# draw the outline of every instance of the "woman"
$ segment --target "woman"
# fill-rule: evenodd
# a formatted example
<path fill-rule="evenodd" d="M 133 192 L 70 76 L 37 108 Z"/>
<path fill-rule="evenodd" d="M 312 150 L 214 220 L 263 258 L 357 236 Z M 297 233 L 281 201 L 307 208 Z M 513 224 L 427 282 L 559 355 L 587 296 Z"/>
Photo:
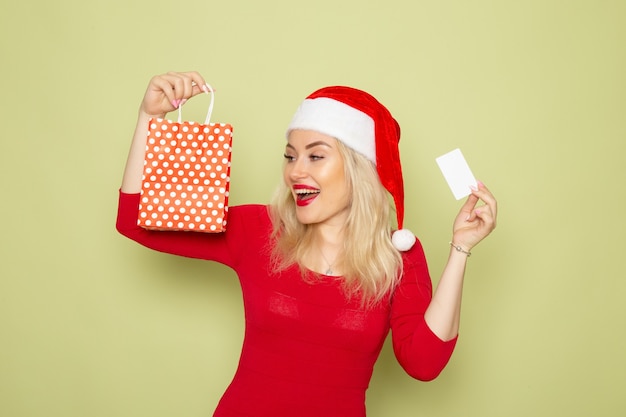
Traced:
<path fill-rule="evenodd" d="M 163 74 L 151 80 L 141 104 L 138 121 L 121 188 L 117 227 L 121 233 L 148 247 L 169 253 L 219 262 L 234 268 L 241 282 L 246 318 L 245 338 L 237 371 L 213 416 L 320 416 L 365 417 L 365 394 L 377 357 L 391 328 L 394 351 L 400 364 L 413 377 L 424 381 L 434 379 L 446 365 L 457 341 L 464 271 L 471 249 L 495 228 L 497 203 L 483 183 L 473 190 L 454 221 L 449 259 L 433 294 L 422 246 L 408 230 L 391 231 L 388 193 L 395 204 L 397 227 L 403 229 L 403 188 L 398 147 L 400 128 L 387 109 L 368 93 L 347 87 L 328 87 L 314 92 L 302 103 L 288 127 L 283 181 L 272 205 L 250 205 L 230 207 L 227 232 L 216 234 L 149 231 L 136 226 L 148 120 L 152 117 L 162 117 L 188 99 L 206 90 L 205 80 L 196 72 Z"/>

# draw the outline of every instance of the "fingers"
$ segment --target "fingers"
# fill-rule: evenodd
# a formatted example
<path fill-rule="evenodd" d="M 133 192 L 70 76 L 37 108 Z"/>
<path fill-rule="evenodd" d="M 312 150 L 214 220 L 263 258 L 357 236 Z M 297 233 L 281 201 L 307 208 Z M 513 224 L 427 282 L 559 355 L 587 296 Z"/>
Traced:
<path fill-rule="evenodd" d="M 477 188 L 472 189 L 472 193 L 464 205 L 463 209 L 468 209 L 469 211 L 468 221 L 472 221 L 478 218 L 490 229 L 495 228 L 497 216 L 497 201 L 493 195 L 482 182 L 479 181 Z M 486 204 L 480 206 L 476 206 L 479 199 Z"/>
<path fill-rule="evenodd" d="M 142 104 L 142 110 L 149 115 L 157 115 L 161 116 L 168 112 L 178 108 L 187 100 L 196 95 L 204 92 L 208 93 L 208 89 L 205 80 L 199 73 L 195 72 L 170 72 L 155 76 L 151 79 Z"/>
<path fill-rule="evenodd" d="M 169 72 L 161 77 L 171 85 L 171 94 L 166 94 L 175 108 L 177 108 L 187 100 L 192 97 L 203 92 L 207 93 L 208 91 L 207 85 L 203 77 L 198 72 L 192 71 L 194 72 Z"/>
<path fill-rule="evenodd" d="M 488 212 L 493 219 L 494 223 L 497 216 L 497 201 L 493 195 L 482 182 L 478 181 L 478 188 L 471 193 L 484 202 L 485 206 L 479 209 L 480 211 L 484 212 Z"/>
<path fill-rule="evenodd" d="M 486 205 L 476 209 L 474 213 L 475 217 L 476 218 L 480 219 L 485 227 L 485 229 L 492 230 L 496 227 L 496 214 L 492 211 L 488 205 Z"/>
<path fill-rule="evenodd" d="M 460 212 L 466 220 L 469 220 L 473 214 L 473 211 L 477 204 L 480 198 L 476 195 L 473 193 L 471 194 L 470 194 L 461 208 Z"/>
<path fill-rule="evenodd" d="M 164 111 L 170 111 L 178 107 L 177 102 L 178 98 L 173 85 L 175 78 L 161 75 L 153 77 L 150 83 L 148 91 L 144 100 L 144 104 L 149 108 L 155 107 L 161 103 L 158 102 L 165 101 L 170 103 L 172 108 L 165 108 Z M 154 94 L 148 94 L 152 92 Z"/>
<path fill-rule="evenodd" d="M 486 202 L 486 203 L 494 207 L 498 206 L 494 196 L 482 182 L 478 181 L 478 188 L 472 193 L 476 195 L 480 198 L 480 199 Z"/>
<path fill-rule="evenodd" d="M 453 241 L 457 244 L 469 250 L 491 233 L 496 226 L 497 216 L 497 203 L 492 193 L 479 181 L 478 186 L 472 189 L 472 192 L 462 207 L 460 212 L 455 220 L 453 228 Z M 479 205 L 479 201 L 485 203 Z"/>

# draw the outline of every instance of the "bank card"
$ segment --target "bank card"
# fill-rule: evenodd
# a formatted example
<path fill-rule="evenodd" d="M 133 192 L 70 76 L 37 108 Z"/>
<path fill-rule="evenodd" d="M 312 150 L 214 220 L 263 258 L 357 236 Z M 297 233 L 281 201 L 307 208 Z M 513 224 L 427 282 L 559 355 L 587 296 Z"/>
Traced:
<path fill-rule="evenodd" d="M 477 182 L 473 174 L 460 149 L 457 148 L 435 159 L 454 196 L 458 200 L 471 194 L 470 186 L 477 187 Z"/>

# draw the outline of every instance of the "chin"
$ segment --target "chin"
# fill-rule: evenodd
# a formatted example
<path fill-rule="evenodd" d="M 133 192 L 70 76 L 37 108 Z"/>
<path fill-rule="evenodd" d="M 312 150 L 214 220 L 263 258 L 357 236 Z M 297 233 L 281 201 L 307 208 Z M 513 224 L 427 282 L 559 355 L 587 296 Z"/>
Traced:
<path fill-rule="evenodd" d="M 309 225 L 315 223 L 312 219 L 306 216 L 302 216 L 296 215 L 298 222 L 304 225 Z"/>
<path fill-rule="evenodd" d="M 308 225 L 316 223 L 317 221 L 313 216 L 309 215 L 308 215 L 297 209 L 296 210 L 296 217 L 299 223 L 303 224 L 304 225 Z"/>

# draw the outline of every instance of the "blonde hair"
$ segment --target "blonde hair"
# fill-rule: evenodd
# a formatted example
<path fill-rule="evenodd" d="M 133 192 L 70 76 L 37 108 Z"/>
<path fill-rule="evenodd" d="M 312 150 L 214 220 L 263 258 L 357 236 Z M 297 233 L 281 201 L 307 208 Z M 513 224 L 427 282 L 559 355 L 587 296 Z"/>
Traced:
<path fill-rule="evenodd" d="M 370 307 L 387 298 L 394 290 L 402 273 L 402 257 L 398 250 L 392 245 L 391 238 L 392 227 L 391 223 L 389 195 L 380 182 L 374 164 L 366 158 L 337 140 L 338 150 L 344 162 L 345 175 L 351 195 L 349 213 L 345 229 L 345 238 L 340 257 L 344 290 L 348 298 L 359 296 L 364 307 Z M 272 202 L 270 211 L 273 223 L 273 238 L 272 259 L 275 270 L 281 271 L 295 264 L 299 265 L 305 280 L 319 275 L 307 271 L 301 263 L 306 254 L 313 249 L 313 226 L 301 224 L 296 217 L 295 203 L 290 188 L 282 181 Z"/>

